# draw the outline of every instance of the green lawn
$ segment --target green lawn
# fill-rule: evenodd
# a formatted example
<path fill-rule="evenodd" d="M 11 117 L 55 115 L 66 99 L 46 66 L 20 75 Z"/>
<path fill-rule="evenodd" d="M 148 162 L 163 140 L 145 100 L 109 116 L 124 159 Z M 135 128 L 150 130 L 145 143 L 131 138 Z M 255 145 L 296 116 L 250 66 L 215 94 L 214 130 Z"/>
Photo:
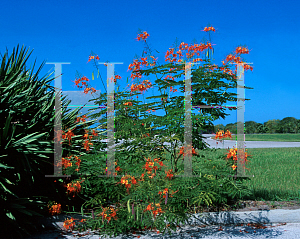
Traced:
<path fill-rule="evenodd" d="M 246 134 L 245 136 L 245 140 L 248 141 L 272 141 L 289 142 L 300 142 L 300 134 Z M 235 141 L 236 139 L 236 137 L 233 133 L 232 135 L 232 139 L 228 138 L 227 138 L 223 140 L 231 140 Z M 212 139 L 215 137 L 211 137 Z"/>
<path fill-rule="evenodd" d="M 248 157 L 249 162 L 245 166 L 250 170 L 245 170 L 245 175 L 251 176 L 254 175 L 252 178 L 244 183 L 249 186 L 254 192 L 254 197 L 245 198 L 245 200 L 255 200 L 259 201 L 263 200 L 268 201 L 274 201 L 281 200 L 285 201 L 296 200 L 300 200 L 300 148 L 296 148 L 263 148 L 247 149 L 248 155 L 252 155 L 252 157 Z M 196 150 L 197 153 L 205 155 L 208 159 L 212 159 L 217 156 L 226 155 L 229 150 L 223 149 L 218 149 L 214 152 L 202 150 Z M 167 157 L 169 158 L 169 153 Z"/>
<path fill-rule="evenodd" d="M 257 148 L 253 149 L 247 149 L 248 154 L 253 155 L 253 157 L 247 159 L 250 161 L 245 165 L 250 171 L 246 170 L 245 175 L 254 175 L 251 180 L 247 181 L 246 184 L 254 191 L 255 197 L 247 199 L 252 200 L 262 200 L 277 201 L 279 198 L 285 201 L 294 200 L 300 200 L 300 148 Z M 207 153 L 208 157 L 212 157 L 215 155 L 225 155 L 228 151 L 225 149 L 218 149 L 215 153 L 211 152 Z M 197 150 L 200 154 L 201 151 Z M 202 151 L 203 154 L 206 151 Z"/>
<path fill-rule="evenodd" d="M 245 182 L 254 192 L 254 197 L 248 198 L 243 198 L 246 200 L 255 200 L 259 201 L 263 200 L 270 201 L 277 201 L 281 200 L 285 201 L 296 200 L 300 200 L 300 148 L 293 147 L 291 148 L 257 148 L 253 149 L 251 148 L 247 149 L 248 155 L 252 155 L 254 157 L 248 157 L 249 162 L 245 166 L 251 170 L 249 172 L 247 169 L 245 175 L 253 175 L 255 176 Z M 218 157 L 225 154 L 224 161 L 228 150 L 224 149 L 216 149 L 216 151 L 203 151 L 195 149 L 197 153 L 205 155 L 206 158 L 211 159 Z M 165 164 L 170 167 L 170 162 L 166 162 Z M 184 161 L 179 160 L 179 165 Z M 167 158 L 170 158 L 170 154 L 167 154 Z"/>

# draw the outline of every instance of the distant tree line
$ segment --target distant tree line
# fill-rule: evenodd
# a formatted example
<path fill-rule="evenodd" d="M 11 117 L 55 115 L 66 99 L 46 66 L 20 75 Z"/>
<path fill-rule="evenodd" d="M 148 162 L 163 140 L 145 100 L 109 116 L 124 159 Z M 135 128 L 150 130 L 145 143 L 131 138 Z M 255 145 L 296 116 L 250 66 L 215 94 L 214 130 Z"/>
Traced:
<path fill-rule="evenodd" d="M 246 121 L 245 124 L 245 134 L 257 134 L 268 133 L 272 134 L 277 133 L 300 133 L 300 119 L 297 119 L 293 117 L 286 117 L 281 120 L 277 119 L 277 120 L 273 119 L 263 123 L 264 124 L 258 123 L 254 121 Z M 228 130 L 233 134 L 237 134 L 237 123 L 231 123 L 224 126 L 223 124 L 219 124 L 212 127 L 212 126 L 202 132 L 203 133 L 215 133 L 219 130 L 224 130 L 224 133 L 227 129 Z"/>
<path fill-rule="evenodd" d="M 286 117 L 281 120 L 277 119 L 269 120 L 267 122 L 261 123 L 257 123 L 254 121 L 246 121 L 245 124 L 245 134 L 260 134 L 267 133 L 271 134 L 280 133 L 300 133 L 300 119 L 297 119 L 293 117 Z M 237 123 L 230 123 L 225 126 L 222 124 L 213 125 L 213 124 L 206 125 L 200 132 L 203 134 L 213 134 L 217 132 L 219 130 L 223 130 L 224 132 L 228 130 L 233 134 L 237 134 Z"/>

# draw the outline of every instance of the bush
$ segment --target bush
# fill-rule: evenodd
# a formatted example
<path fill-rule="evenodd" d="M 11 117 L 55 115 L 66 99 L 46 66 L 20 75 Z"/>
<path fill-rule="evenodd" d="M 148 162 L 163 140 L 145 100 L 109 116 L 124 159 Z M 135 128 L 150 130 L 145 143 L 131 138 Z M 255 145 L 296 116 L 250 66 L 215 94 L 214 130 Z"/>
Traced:
<path fill-rule="evenodd" d="M 34 65 L 32 69 L 26 69 L 26 63 L 30 55 L 23 46 L 19 52 L 19 46 L 13 50 L 12 56 L 8 56 L 8 51 L 3 56 L 0 71 L 0 168 L 1 175 L 0 180 L 0 203 L 1 239 L 6 235 L 10 238 L 20 238 L 26 234 L 28 234 L 42 228 L 37 222 L 36 217 L 49 216 L 47 207 L 47 203 L 52 200 L 59 201 L 65 205 L 70 203 L 69 199 L 65 196 L 65 188 L 54 184 L 54 179 L 44 175 L 53 175 L 54 155 L 54 147 L 53 143 L 54 133 L 54 108 L 55 104 L 54 97 L 55 89 L 47 83 L 55 79 L 49 77 L 49 75 L 39 78 L 38 76 L 44 64 L 41 65 L 35 74 L 33 73 Z M 64 107 L 62 110 L 62 118 L 63 124 L 67 127 L 76 127 L 75 121 L 79 110 L 75 110 L 70 113 Z M 64 155 L 71 151 L 75 151 L 80 153 L 77 148 L 63 145 Z M 82 135 L 83 131 L 83 126 L 78 125 L 75 131 L 77 135 Z M 63 104 L 68 105 L 66 102 L 66 97 L 63 97 Z"/>

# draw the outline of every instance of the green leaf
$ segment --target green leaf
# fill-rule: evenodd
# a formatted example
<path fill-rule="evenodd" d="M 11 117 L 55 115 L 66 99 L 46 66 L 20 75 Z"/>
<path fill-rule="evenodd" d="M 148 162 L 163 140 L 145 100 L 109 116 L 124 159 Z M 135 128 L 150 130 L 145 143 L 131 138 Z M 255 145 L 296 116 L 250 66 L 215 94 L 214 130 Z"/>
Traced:
<path fill-rule="evenodd" d="M 16 208 L 21 209 L 24 208 L 22 209 L 26 208 L 26 207 L 19 204 L 13 203 L 9 205 L 12 207 L 10 208 Z"/>
<path fill-rule="evenodd" d="M 129 199 L 127 203 L 127 206 L 129 214 L 130 214 L 131 211 L 130 206 L 130 200 L 132 199 Z"/>
<path fill-rule="evenodd" d="M 32 216 L 32 213 L 30 211 L 32 210 L 28 210 L 19 208 L 18 211 L 19 211 L 30 216 Z"/>
<path fill-rule="evenodd" d="M 42 133 L 40 134 L 36 133 L 32 133 L 32 134 L 27 135 L 17 141 L 13 143 L 13 147 L 15 147 L 28 144 L 34 141 L 35 141 L 41 137 L 45 135 L 46 135 L 46 133 Z"/>
<path fill-rule="evenodd" d="M 0 184 L 4 190 L 6 192 L 7 192 L 12 195 L 16 197 L 18 197 L 8 189 L 6 188 L 2 182 L 0 182 Z"/>
<path fill-rule="evenodd" d="M 15 221 L 16 220 L 14 216 L 13 216 L 11 212 L 5 214 L 11 219 Z"/>
<path fill-rule="evenodd" d="M 11 112 L 9 112 L 9 116 L 7 117 L 3 132 L 3 139 L 6 139 L 7 137 L 8 131 L 10 127 L 11 119 L 12 119 Z"/>
<path fill-rule="evenodd" d="M 7 166 L 1 163 L 0 164 L 0 168 L 6 168 L 4 169 L 9 168 L 14 169 L 14 167 Z M 4 155 L 0 156 L 1 157 L 6 156 L 8 155 Z"/>
<path fill-rule="evenodd" d="M 13 183 L 6 178 L 0 177 L 4 179 L 6 183 L 13 185 L 15 185 Z"/>

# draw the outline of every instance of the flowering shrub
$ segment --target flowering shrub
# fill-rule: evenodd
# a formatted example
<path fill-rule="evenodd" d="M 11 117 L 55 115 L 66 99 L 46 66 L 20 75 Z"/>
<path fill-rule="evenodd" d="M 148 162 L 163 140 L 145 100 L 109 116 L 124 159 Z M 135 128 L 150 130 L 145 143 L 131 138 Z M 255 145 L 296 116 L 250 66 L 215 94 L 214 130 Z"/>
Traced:
<path fill-rule="evenodd" d="M 184 112 L 182 101 L 182 97 L 169 97 L 165 92 L 166 88 L 170 87 L 169 93 L 176 92 L 175 87 L 183 82 L 175 82 L 175 78 L 179 78 L 183 73 L 184 67 L 172 63 L 185 63 L 184 57 L 193 62 L 205 62 L 204 66 L 193 71 L 193 81 L 199 81 L 194 90 L 198 92 L 212 74 L 227 78 L 236 81 L 236 72 L 230 70 L 224 62 L 222 67 L 209 64 L 208 59 L 200 59 L 200 53 L 211 53 L 213 48 L 211 42 L 190 45 L 186 43 L 181 43 L 178 49 L 170 48 L 165 55 L 165 60 L 169 64 L 157 66 L 157 59 L 153 55 L 134 60 L 128 69 L 132 71 L 130 78 L 139 80 L 144 75 L 155 74 L 167 74 L 165 78 L 161 77 L 155 81 L 164 92 L 154 98 L 162 99 L 158 102 L 146 104 L 140 104 L 135 100 L 126 98 L 141 94 L 153 86 L 149 80 L 144 80 L 130 86 L 130 92 L 117 92 L 115 99 L 115 110 L 122 113 L 116 117 L 116 122 L 122 122 L 122 130 L 116 133 L 116 138 L 128 139 L 128 131 L 134 139 L 130 144 L 126 142 L 117 148 L 115 156 L 117 166 L 113 172 L 108 171 L 107 153 L 99 150 L 106 146 L 100 142 L 91 143 L 92 138 L 97 137 L 97 132 L 85 130 L 83 148 L 91 154 L 89 158 L 79 160 L 73 156 L 64 161 L 64 169 L 66 173 L 71 173 L 75 166 L 72 161 L 76 160 L 77 173 L 79 169 L 83 176 L 81 182 L 77 179 L 67 185 L 67 192 L 71 195 L 88 195 L 89 199 L 82 205 L 91 209 L 91 218 L 77 226 L 71 219 L 64 225 L 68 229 L 99 229 L 100 233 L 118 234 L 148 228 L 154 228 L 164 232 L 171 229 L 175 230 L 179 222 L 185 223 L 190 213 L 190 207 L 218 205 L 226 203 L 231 199 L 236 199 L 245 195 L 249 195 L 250 191 L 239 180 L 234 181 L 232 177 L 232 163 L 222 157 L 214 159 L 205 160 L 205 155 L 200 155 L 195 149 L 209 149 L 203 145 L 199 146 L 202 140 L 195 129 L 201 129 L 205 121 L 221 115 L 218 110 L 214 111 L 212 117 L 192 115 L 193 126 L 193 144 L 197 145 L 197 148 L 192 148 L 190 156 L 193 164 L 192 177 L 181 177 L 184 167 L 178 160 L 184 157 L 184 147 L 178 148 L 177 144 L 184 141 L 182 124 Z M 242 62 L 240 55 L 247 53 L 247 49 L 242 47 L 237 50 L 235 55 L 228 55 L 225 61 Z M 153 139 L 156 128 L 166 125 L 167 129 L 165 135 L 160 134 L 158 140 Z M 149 114 L 159 109 L 164 109 L 168 115 L 163 118 Z M 63 139 L 71 143 L 76 136 L 72 134 L 72 130 L 68 130 Z M 193 102 L 200 104 L 204 94 L 193 94 Z M 139 34 L 137 40 L 142 40 L 146 43 L 149 34 L 144 32 Z M 80 83 L 88 89 L 92 88 L 87 85 L 88 78 L 81 78 L 76 84 Z M 101 105 L 106 101 L 104 93 L 94 102 Z M 206 27 L 204 31 L 215 31 L 214 27 Z M 235 159 L 232 150 L 226 157 Z M 162 142 L 171 142 L 171 147 L 166 147 Z M 145 118 L 136 117 L 139 110 Z M 105 126 L 106 117 L 100 123 Z M 98 60 L 96 56 L 88 60 Z M 229 130 L 225 135 L 231 137 Z M 150 52 L 150 48 L 146 48 L 145 52 Z M 99 114 L 107 112 L 103 109 Z M 169 141 L 163 140 L 164 135 Z M 149 66 L 151 69 L 141 69 Z M 167 158 L 167 152 L 172 157 Z M 168 226 L 164 220 L 169 220 Z M 121 78 L 115 77 L 114 81 Z M 217 135 L 223 138 L 223 134 Z M 131 149 L 125 148 L 131 145 Z M 224 97 L 229 100 L 235 99 Z"/>

